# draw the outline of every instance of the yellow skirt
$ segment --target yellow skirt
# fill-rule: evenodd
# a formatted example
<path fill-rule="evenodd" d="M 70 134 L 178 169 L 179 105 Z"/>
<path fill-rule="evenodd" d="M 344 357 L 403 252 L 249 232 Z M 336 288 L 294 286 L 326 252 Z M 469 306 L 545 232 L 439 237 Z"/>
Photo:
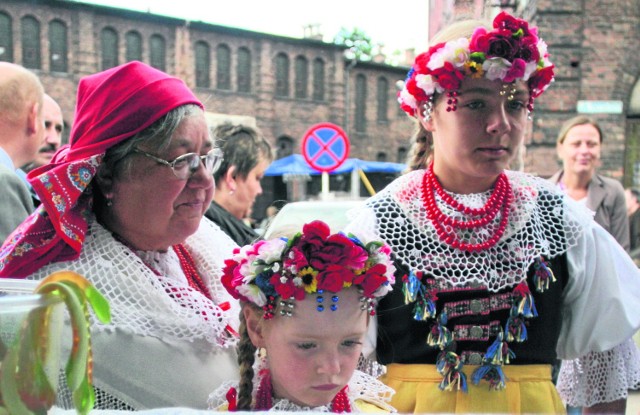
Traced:
<path fill-rule="evenodd" d="M 468 393 L 440 390 L 438 386 L 442 380 L 434 365 L 422 364 L 389 364 L 387 368 L 387 373 L 381 377 L 382 381 L 396 391 L 390 404 L 400 413 L 505 413 L 513 414 L 526 413 L 566 413 L 565 408 L 551 380 L 551 365 L 534 365 L 504 366 L 503 370 L 507 379 L 504 390 L 490 390 L 487 382 L 480 382 L 478 386 L 471 383 L 471 375 L 477 366 L 467 366 L 463 368 L 468 380 Z"/>

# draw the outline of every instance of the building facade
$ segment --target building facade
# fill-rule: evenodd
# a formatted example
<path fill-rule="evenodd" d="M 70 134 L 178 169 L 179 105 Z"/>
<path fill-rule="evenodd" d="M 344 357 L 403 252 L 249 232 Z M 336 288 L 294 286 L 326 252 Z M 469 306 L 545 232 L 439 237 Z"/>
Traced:
<path fill-rule="evenodd" d="M 0 0 L 0 60 L 16 62 L 34 70 L 41 77 L 46 89 L 61 105 L 66 123 L 72 125 L 77 83 L 81 77 L 131 60 L 141 60 L 183 79 L 203 102 L 212 118 L 220 120 L 226 117 L 251 118 L 276 149 L 277 159 L 300 151 L 301 140 L 308 128 L 320 122 L 329 122 L 342 126 L 351 141 L 351 156 L 369 160 L 404 161 L 409 150 L 413 122 L 400 111 L 396 102 L 397 82 L 405 77 L 408 68 L 347 59 L 344 47 L 322 42 L 316 38 L 296 39 L 139 12 L 59 0 Z M 518 167 L 544 177 L 549 176 L 560 167 L 555 152 L 556 135 L 562 122 L 581 111 L 589 111 L 605 130 L 601 171 L 630 185 L 640 186 L 640 56 L 640 0 L 430 0 L 429 26 L 433 31 L 458 18 L 490 18 L 503 9 L 533 21 L 548 46 L 556 67 L 556 80 L 545 94 L 537 100 L 530 132 Z M 283 198 L 282 182 L 265 184 L 264 200 Z"/>

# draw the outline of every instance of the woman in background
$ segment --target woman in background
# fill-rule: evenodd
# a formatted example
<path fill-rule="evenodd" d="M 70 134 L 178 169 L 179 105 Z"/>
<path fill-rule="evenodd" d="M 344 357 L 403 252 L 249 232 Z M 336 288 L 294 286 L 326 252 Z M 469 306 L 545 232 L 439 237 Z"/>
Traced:
<path fill-rule="evenodd" d="M 597 174 L 596 170 L 600 163 L 603 137 L 602 130 L 596 121 L 584 116 L 576 116 L 566 121 L 561 128 L 557 140 L 557 153 L 564 167 L 549 179 L 571 198 L 579 203 L 583 204 L 593 212 L 595 221 L 606 230 L 628 251 L 630 247 L 629 225 L 626 210 L 626 201 L 623 187 L 619 181 Z"/>
<path fill-rule="evenodd" d="M 214 175 L 217 190 L 211 205 L 205 215 L 215 223 L 234 240 L 237 244 L 241 246 L 251 243 L 259 236 L 244 220 L 250 212 L 257 196 L 262 193 L 261 181 L 267 168 L 273 159 L 271 146 L 257 129 L 247 126 L 226 123 L 216 127 L 213 132 L 213 137 L 224 153 L 224 159 L 220 168 Z"/>

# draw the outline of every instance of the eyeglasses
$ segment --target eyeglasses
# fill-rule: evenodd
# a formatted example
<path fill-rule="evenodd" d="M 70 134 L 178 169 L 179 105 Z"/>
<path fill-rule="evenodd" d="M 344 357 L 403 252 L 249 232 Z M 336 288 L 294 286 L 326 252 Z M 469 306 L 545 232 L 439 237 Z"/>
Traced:
<path fill-rule="evenodd" d="M 137 148 L 134 148 L 134 152 L 141 154 L 156 161 L 156 162 L 170 167 L 177 178 L 181 180 L 187 180 L 193 176 L 198 170 L 201 160 L 204 164 L 205 168 L 209 174 L 215 173 L 221 166 L 223 159 L 223 151 L 219 148 L 214 148 L 205 155 L 203 157 L 196 153 L 189 153 L 182 155 L 171 161 L 165 160 Z"/>

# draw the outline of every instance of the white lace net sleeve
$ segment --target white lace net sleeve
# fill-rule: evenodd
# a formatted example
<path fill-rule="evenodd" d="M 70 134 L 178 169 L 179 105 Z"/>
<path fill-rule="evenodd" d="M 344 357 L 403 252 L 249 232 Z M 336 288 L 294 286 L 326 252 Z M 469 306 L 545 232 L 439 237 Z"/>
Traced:
<path fill-rule="evenodd" d="M 574 407 L 588 407 L 600 403 L 610 402 L 628 397 L 628 389 L 637 389 L 640 385 L 640 353 L 633 340 L 629 339 L 611 350 L 600 352 L 592 352 L 578 359 L 563 361 L 559 375 L 557 385 L 558 390 L 564 402 Z"/>

